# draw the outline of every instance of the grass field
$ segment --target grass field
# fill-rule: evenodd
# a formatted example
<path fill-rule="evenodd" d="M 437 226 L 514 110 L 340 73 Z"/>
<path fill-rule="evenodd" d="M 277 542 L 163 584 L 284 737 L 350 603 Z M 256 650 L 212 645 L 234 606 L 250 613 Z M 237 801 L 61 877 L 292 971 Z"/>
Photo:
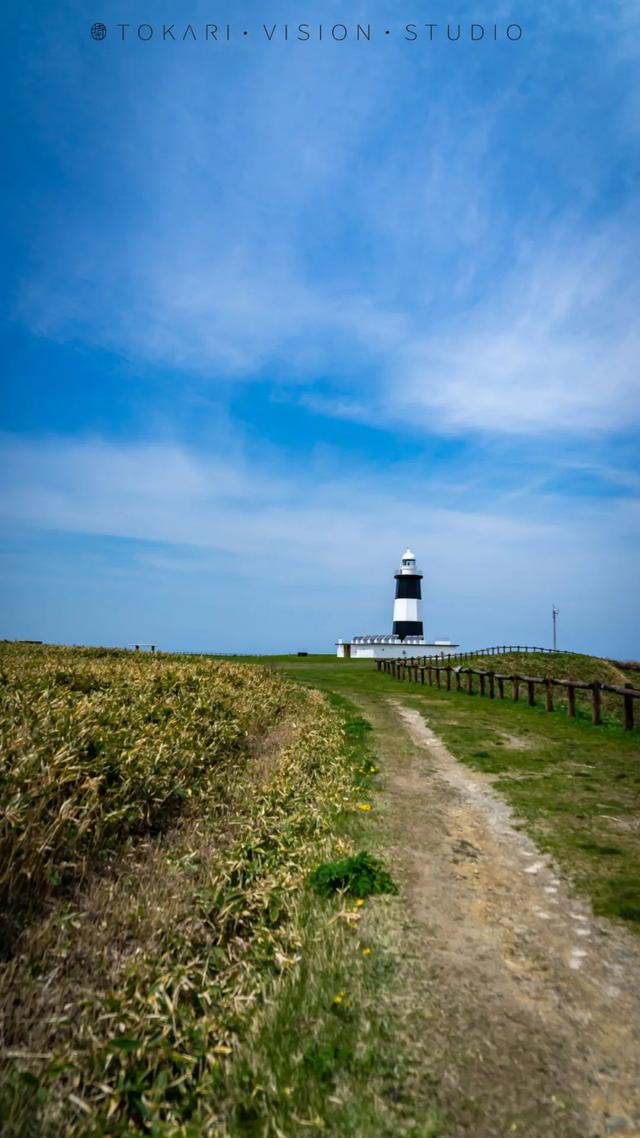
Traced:
<path fill-rule="evenodd" d="M 396 681 L 377 672 L 371 662 L 342 662 L 331 656 L 242 658 L 151 656 L 113 651 L 4 645 L 0 653 L 2 720 L 0 883 L 3 905 L 1 987 L 3 1063 L 0 1081 L 0 1115 L 8 1138 L 190 1138 L 250 1135 L 279 1138 L 319 1131 L 338 1136 L 428 1138 L 446 1131 L 412 1057 L 404 1025 L 388 1012 L 395 983 L 402 895 L 322 897 L 310 887 L 312 870 L 382 848 L 376 805 L 385 774 L 377 771 L 371 731 L 357 705 L 391 698 L 417 707 L 460 760 L 491 775 L 526 827 L 602 914 L 640 929 L 640 733 L 625 734 L 614 713 L 595 729 L 581 708 L 577 717 Z M 580 657 L 566 661 L 569 674 L 582 679 L 615 666 Z M 527 655 L 525 669 L 536 675 L 538 661 Z"/>
<path fill-rule="evenodd" d="M 579 889 L 591 898 L 595 912 L 625 921 L 632 928 L 640 930 L 640 730 L 625 733 L 614 709 L 607 712 L 601 727 L 592 727 L 588 705 L 578 705 L 576 720 L 569 720 L 562 710 L 549 714 L 541 707 L 496 700 L 402 682 L 376 672 L 373 663 L 291 659 L 277 663 L 289 676 L 322 689 L 357 698 L 359 693 L 402 700 L 423 711 L 431 725 L 459 760 L 496 777 L 496 787 L 504 794 L 539 845 L 554 855 Z M 627 675 L 606 661 L 564 653 L 556 657 L 530 654 L 509 661 L 503 668 L 543 675 L 550 659 L 554 661 L 557 676 L 581 679 L 611 677 L 615 672 L 623 683 Z"/>
<path fill-rule="evenodd" d="M 200 658 L 155 657 L 103 651 L 6 646 L 2 649 L 2 828 L 4 925 L 1 1004 L 3 1057 L 0 1097 L 3 1134 L 17 1138 L 108 1136 L 282 1135 L 320 1127 L 336 1134 L 413 1135 L 416 1100 L 403 1092 L 403 1055 L 396 1027 L 385 1020 L 381 991 L 393 981 L 391 962 L 363 928 L 371 901 L 342 895 L 322 899 L 308 887 L 309 872 L 329 859 L 343 859 L 376 842 L 369 810 L 377 779 L 367 756 L 368 726 L 357 716 L 269 670 Z M 435 1118 L 427 1100 L 421 1104 L 421 1135 L 436 1132 Z M 374 901 L 384 914 L 385 898 Z"/>

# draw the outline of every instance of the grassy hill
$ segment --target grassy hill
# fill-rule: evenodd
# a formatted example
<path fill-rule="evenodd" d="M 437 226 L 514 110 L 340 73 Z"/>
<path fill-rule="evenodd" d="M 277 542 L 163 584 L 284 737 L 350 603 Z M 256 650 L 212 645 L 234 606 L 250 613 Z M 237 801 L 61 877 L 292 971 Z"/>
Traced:
<path fill-rule="evenodd" d="M 629 667 L 625 668 L 617 662 L 585 654 L 562 652 L 555 653 L 533 652 L 512 653 L 473 656 L 466 660 L 454 659 L 454 664 L 508 676 L 515 674 L 543 678 L 570 679 L 588 683 L 595 681 L 618 685 L 630 683 L 635 687 L 640 686 L 640 676 Z M 605 719 L 622 723 L 623 713 L 621 697 L 614 693 L 602 693 L 602 711 Z M 576 694 L 577 716 L 589 717 L 591 702 L 590 693 L 578 690 Z M 566 709 L 567 699 L 563 689 L 559 687 L 553 692 L 556 708 Z M 538 689 L 537 699 L 542 698 Z M 640 719 L 640 705 L 637 713 Z"/>
<path fill-rule="evenodd" d="M 507 673 L 515 673 L 540 676 L 550 676 L 561 679 L 573 679 L 587 681 L 597 680 L 613 684 L 623 684 L 634 680 L 633 674 L 612 661 L 591 655 L 566 652 L 556 653 L 510 653 L 488 657 L 478 657 L 469 662 L 474 666 Z"/>

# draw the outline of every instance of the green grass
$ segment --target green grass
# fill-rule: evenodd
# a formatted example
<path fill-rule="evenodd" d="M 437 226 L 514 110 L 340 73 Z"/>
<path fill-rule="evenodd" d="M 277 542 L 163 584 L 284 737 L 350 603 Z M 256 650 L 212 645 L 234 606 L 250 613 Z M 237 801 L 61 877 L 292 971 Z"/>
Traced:
<path fill-rule="evenodd" d="M 328 891 L 320 900 L 311 887 L 306 894 L 299 968 L 293 969 L 277 1002 L 266 1002 L 254 1026 L 254 1035 L 243 1061 L 235 1067 L 228 1093 L 236 1105 L 227 1131 L 233 1136 L 294 1135 L 317 1131 L 346 1138 L 437 1138 L 445 1132 L 444 1121 L 432 1101 L 430 1086 L 416 1076 L 415 1061 L 404 1024 L 389 1013 L 399 979 L 397 972 L 397 945 L 387 936 L 385 911 L 390 899 L 376 900 L 375 892 L 365 904 L 356 905 L 350 893 Z M 344 726 L 346 750 L 356 788 L 361 790 L 363 779 L 372 795 L 381 787 L 373 755 L 372 728 L 345 696 L 330 692 L 329 701 L 338 710 Z M 378 842 L 380 837 L 372 816 L 349 813 L 343 816 L 339 829 L 344 843 Z M 366 863 L 377 882 L 395 894 L 396 890 L 378 859 L 367 856 Z M 340 860 L 349 867 L 359 860 L 353 857 Z M 363 900 L 368 893 L 365 887 L 355 900 Z M 401 897 L 390 903 L 401 906 Z"/>
<path fill-rule="evenodd" d="M 372 662 L 288 658 L 279 665 L 296 680 L 345 697 L 388 697 L 409 703 L 424 713 L 430 724 L 460 761 L 496 777 L 496 788 L 508 799 L 522 823 L 542 848 L 553 855 L 580 892 L 591 898 L 595 913 L 623 921 L 631 928 L 640 931 L 640 731 L 625 732 L 618 718 L 609 713 L 600 727 L 592 727 L 588 708 L 579 706 L 576 720 L 570 720 L 562 709 L 548 714 L 540 704 L 530 709 L 527 703 L 495 700 L 395 680 L 376 671 Z M 608 678 L 620 670 L 614 665 L 588 656 L 532 654 L 508 661 L 514 669 L 531 675 L 544 674 L 543 665 L 552 659 L 559 675 L 568 673 L 574 678 Z M 502 671 L 498 656 L 489 665 Z"/>
<path fill-rule="evenodd" d="M 577 653 L 559 652 L 554 654 L 540 653 L 512 653 L 490 657 L 478 657 L 461 665 L 507 675 L 515 674 L 576 680 L 589 683 L 596 680 L 602 683 L 622 685 L 628 682 L 638 688 L 638 675 L 631 670 L 625 671 L 622 667 L 608 660 Z M 605 721 L 623 722 L 623 705 L 620 695 L 604 692 L 602 696 L 602 713 Z M 577 689 L 576 694 L 577 713 L 584 718 L 591 718 L 591 693 Z M 554 687 L 554 699 L 556 710 L 566 710 L 567 699 L 565 690 L 560 687 Z M 536 700 L 544 701 L 544 691 L 536 687 Z M 505 690 L 510 696 L 512 686 L 507 683 Z M 640 718 L 640 701 L 637 706 L 637 714 Z M 525 694 L 521 692 L 520 699 L 525 698 Z M 479 680 L 474 677 L 476 688 Z"/>
<path fill-rule="evenodd" d="M 586 681 L 596 679 L 612 683 L 618 683 L 633 679 L 623 671 L 623 667 L 608 660 L 586 654 L 559 651 L 554 653 L 522 653 L 513 652 L 491 656 L 476 656 L 467 661 L 459 661 L 455 658 L 456 663 L 499 672 L 517 672 L 542 676 L 548 675 L 560 678 L 572 678 Z"/>
<path fill-rule="evenodd" d="M 404 1026 L 388 1014 L 385 995 L 394 984 L 395 966 L 394 956 L 359 928 L 342 927 L 336 937 L 333 926 L 313 908 L 308 933 L 310 950 L 304 953 L 300 968 L 294 972 L 277 1005 L 260 1020 L 249 1058 L 237 1068 L 230 1092 L 236 1106 L 228 1133 L 234 1136 L 263 1136 L 267 1119 L 277 1134 L 296 1135 L 317 1131 L 341 1138 L 434 1138 L 446 1132 L 439 1114 L 430 1101 L 430 1088 L 408 1080 Z"/>
<path fill-rule="evenodd" d="M 477 769 L 497 776 L 496 787 L 504 794 L 540 846 L 554 855 L 580 889 L 590 896 L 596 913 L 635 922 L 640 921 L 640 748 L 638 739 L 625 736 L 615 724 L 598 728 L 546 714 L 542 709 L 500 704 L 488 706 L 480 699 L 444 694 L 428 708 L 429 721 L 457 757 Z M 420 707 L 422 700 L 419 695 L 414 705 Z"/>

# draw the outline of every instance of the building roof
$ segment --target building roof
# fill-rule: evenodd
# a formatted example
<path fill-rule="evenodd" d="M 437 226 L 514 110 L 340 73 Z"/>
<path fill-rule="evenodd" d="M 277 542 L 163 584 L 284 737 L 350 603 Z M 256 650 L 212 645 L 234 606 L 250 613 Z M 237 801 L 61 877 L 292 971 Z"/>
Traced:
<path fill-rule="evenodd" d="M 415 560 L 415 555 L 410 548 L 407 548 L 402 558 L 403 561 L 408 559 Z"/>

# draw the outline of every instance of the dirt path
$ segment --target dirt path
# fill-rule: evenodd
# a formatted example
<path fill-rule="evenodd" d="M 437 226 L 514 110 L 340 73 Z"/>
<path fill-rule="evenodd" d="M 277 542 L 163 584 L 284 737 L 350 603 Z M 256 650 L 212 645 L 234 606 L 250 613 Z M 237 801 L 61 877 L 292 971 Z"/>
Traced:
<path fill-rule="evenodd" d="M 587 902 L 573 898 L 549 859 L 515 826 L 510 808 L 491 787 L 490 779 L 458 763 L 417 712 L 396 702 L 357 698 L 373 727 L 385 774 L 382 810 L 388 853 L 403 880 L 403 896 L 408 902 L 404 945 L 406 1014 L 415 1021 L 408 1030 L 422 1034 L 421 1076 L 429 1080 L 446 1119 L 446 1138 L 523 1138 L 601 1138 L 611 1134 L 640 1138 L 640 943 L 623 929 L 593 916 Z"/>

